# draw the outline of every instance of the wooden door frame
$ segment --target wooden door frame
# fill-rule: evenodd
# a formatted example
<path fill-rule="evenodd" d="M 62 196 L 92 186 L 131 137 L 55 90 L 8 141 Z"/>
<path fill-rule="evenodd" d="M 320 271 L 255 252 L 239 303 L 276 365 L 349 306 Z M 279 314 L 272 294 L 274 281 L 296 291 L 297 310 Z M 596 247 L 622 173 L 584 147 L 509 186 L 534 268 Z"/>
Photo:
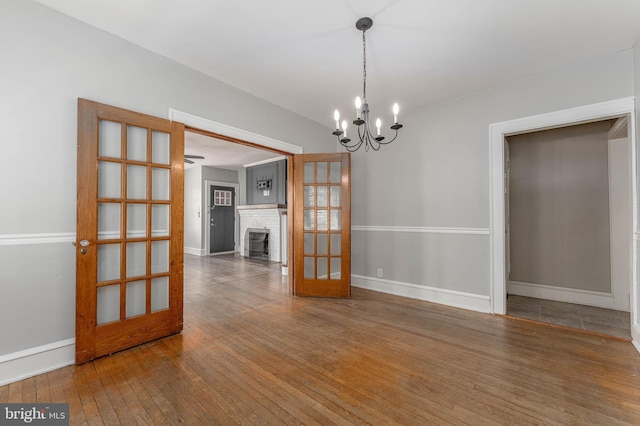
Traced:
<path fill-rule="evenodd" d="M 287 211 L 292 212 L 294 207 L 293 160 L 294 155 L 303 153 L 303 148 L 299 146 L 217 122 L 174 109 L 169 109 L 169 120 L 178 121 L 185 124 L 185 130 L 214 138 L 271 152 L 283 156 L 287 159 Z M 288 290 L 290 294 L 294 294 L 295 275 L 293 241 L 293 214 L 287 214 L 287 240 Z"/>
<path fill-rule="evenodd" d="M 234 183 L 211 180 L 205 180 L 206 192 L 206 200 L 207 208 L 206 217 L 209 218 L 210 213 L 209 209 L 212 203 L 210 191 L 212 186 L 218 186 L 231 187 L 235 189 L 234 202 L 234 251 L 239 247 L 239 224 L 238 207 L 240 184 L 238 183 Z M 210 248 L 211 235 L 210 224 L 210 218 L 205 229 L 205 239 L 206 255 L 208 256 L 212 255 Z"/>

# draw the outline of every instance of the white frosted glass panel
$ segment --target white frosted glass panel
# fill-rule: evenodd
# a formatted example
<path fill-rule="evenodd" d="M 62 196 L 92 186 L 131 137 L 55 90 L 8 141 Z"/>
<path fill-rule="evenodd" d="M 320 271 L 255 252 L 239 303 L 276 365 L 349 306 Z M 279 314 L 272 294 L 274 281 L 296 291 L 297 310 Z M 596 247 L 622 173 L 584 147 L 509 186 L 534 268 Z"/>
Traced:
<path fill-rule="evenodd" d="M 159 131 L 152 131 L 152 161 L 153 163 L 169 165 L 170 163 L 170 135 L 167 133 Z"/>
<path fill-rule="evenodd" d="M 328 259 L 324 257 L 319 257 L 321 258 L 317 258 L 317 278 L 320 279 L 328 279 Z"/>
<path fill-rule="evenodd" d="M 330 189 L 330 206 L 333 207 L 340 207 L 341 201 L 341 190 L 340 186 L 331 186 Z"/>
<path fill-rule="evenodd" d="M 333 256 L 337 256 L 341 255 L 341 234 L 331 234 L 330 239 L 330 254 Z"/>
<path fill-rule="evenodd" d="M 169 307 L 169 277 L 159 277 L 151 280 L 151 311 L 154 312 L 161 310 L 168 309 Z"/>
<path fill-rule="evenodd" d="M 142 161 L 147 161 L 147 129 L 134 126 L 128 126 L 127 151 L 127 157 L 129 160 Z"/>
<path fill-rule="evenodd" d="M 315 205 L 315 187 L 313 186 L 304 186 L 304 207 L 314 207 Z"/>
<path fill-rule="evenodd" d="M 126 283 L 126 316 L 127 318 L 140 315 L 146 313 L 146 281 L 136 281 Z"/>
<path fill-rule="evenodd" d="M 313 257 L 305 257 L 304 260 L 304 277 L 310 279 L 316 278 L 315 277 L 315 258 Z"/>
<path fill-rule="evenodd" d="M 330 215 L 331 215 L 330 222 L 330 229 L 333 230 L 341 230 L 341 211 L 339 210 L 331 210 Z"/>
<path fill-rule="evenodd" d="M 170 193 L 169 188 L 169 184 L 170 174 L 169 169 L 152 168 L 152 200 L 169 200 Z"/>
<path fill-rule="evenodd" d="M 317 189 L 317 206 L 320 207 L 327 207 L 328 203 L 328 187 L 324 186 L 318 186 Z"/>
<path fill-rule="evenodd" d="M 120 285 L 112 285 L 108 286 L 100 287 L 97 290 L 97 325 L 119 320 L 120 318 Z"/>
<path fill-rule="evenodd" d="M 311 162 L 305 162 L 304 165 L 304 183 L 314 183 L 315 181 L 315 163 Z"/>
<path fill-rule="evenodd" d="M 127 199 L 147 199 L 147 187 L 146 176 L 147 170 L 145 166 L 127 165 Z"/>
<path fill-rule="evenodd" d="M 318 162 L 317 165 L 317 183 L 327 183 L 327 176 L 328 172 L 327 167 L 327 163 L 325 162 Z"/>
<path fill-rule="evenodd" d="M 127 278 L 145 275 L 146 273 L 146 242 L 137 242 L 135 243 L 127 243 L 126 247 L 127 251 L 126 258 L 126 274 Z"/>
<path fill-rule="evenodd" d="M 326 234 L 318 234 L 317 237 L 317 254 L 320 255 L 327 255 L 328 253 L 328 235 Z"/>
<path fill-rule="evenodd" d="M 153 241 L 151 244 L 152 257 L 151 262 L 151 272 L 152 274 L 168 272 L 169 270 L 169 241 Z"/>
<path fill-rule="evenodd" d="M 119 163 L 100 161 L 98 164 L 98 198 L 121 198 L 121 164 Z"/>
<path fill-rule="evenodd" d="M 311 255 L 315 254 L 315 234 L 311 233 L 304 233 L 304 252 L 305 256 L 307 254 Z"/>
<path fill-rule="evenodd" d="M 98 282 L 102 282 L 120 279 L 120 244 L 102 244 L 98 246 L 97 253 L 97 278 Z"/>
<path fill-rule="evenodd" d="M 163 236 L 169 236 L 169 205 L 154 204 L 152 207 L 151 220 L 152 218 L 152 237 Z"/>
<path fill-rule="evenodd" d="M 339 162 L 331 162 L 330 165 L 330 177 L 329 182 L 332 183 L 340 183 L 341 181 L 341 163 Z"/>
<path fill-rule="evenodd" d="M 121 124 L 115 122 L 100 120 L 99 125 L 99 156 L 117 158 L 121 158 L 122 143 L 121 142 Z"/>
<path fill-rule="evenodd" d="M 147 206 L 144 204 L 127 203 L 127 231 L 126 238 L 145 238 L 147 235 L 147 211 L 146 213 Z"/>
<path fill-rule="evenodd" d="M 322 231 L 328 230 L 328 211 L 326 210 L 317 210 L 317 230 Z"/>
<path fill-rule="evenodd" d="M 339 258 L 331 258 L 330 265 L 330 279 L 334 280 L 338 280 L 341 279 L 341 259 Z"/>
<path fill-rule="evenodd" d="M 111 239 L 116 239 L 120 238 L 121 208 L 120 203 L 98 203 L 98 240 Z"/>
<path fill-rule="evenodd" d="M 303 224 L 304 230 L 314 230 L 315 228 L 315 224 L 314 220 L 315 216 L 315 211 L 313 210 L 304 210 L 303 217 Z"/>

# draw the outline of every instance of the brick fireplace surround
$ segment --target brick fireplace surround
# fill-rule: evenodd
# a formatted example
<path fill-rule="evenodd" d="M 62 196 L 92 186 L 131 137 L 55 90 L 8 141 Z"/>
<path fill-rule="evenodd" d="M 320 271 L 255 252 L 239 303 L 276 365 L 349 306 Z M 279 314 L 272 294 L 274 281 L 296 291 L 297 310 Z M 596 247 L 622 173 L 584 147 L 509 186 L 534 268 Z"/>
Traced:
<path fill-rule="evenodd" d="M 269 260 L 275 262 L 280 262 L 286 264 L 286 259 L 282 260 L 283 250 L 282 245 L 287 243 L 286 231 L 287 227 L 286 205 L 280 204 L 265 204 L 261 205 L 246 205 L 237 207 L 240 218 L 240 252 L 243 256 L 245 252 L 245 235 L 248 228 L 261 228 L 269 230 Z M 286 253 L 286 247 L 283 252 Z"/>

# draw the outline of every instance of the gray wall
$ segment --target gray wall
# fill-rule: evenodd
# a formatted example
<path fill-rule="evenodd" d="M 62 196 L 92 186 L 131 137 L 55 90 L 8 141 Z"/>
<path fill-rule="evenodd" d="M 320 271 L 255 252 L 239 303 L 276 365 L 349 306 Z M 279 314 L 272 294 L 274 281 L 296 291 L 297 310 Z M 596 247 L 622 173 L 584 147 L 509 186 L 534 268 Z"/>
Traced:
<path fill-rule="evenodd" d="M 302 146 L 307 153 L 334 150 L 334 139 L 327 136 L 328 128 L 157 55 L 28 0 L 0 0 L 0 50 L 3 56 L 0 74 L 0 114 L 2 118 L 0 152 L 0 282 L 1 289 L 0 308 L 0 355 L 7 354 L 75 337 L 75 250 L 72 245 L 76 224 L 76 132 L 77 98 L 81 97 L 161 117 L 168 117 L 169 108 L 173 108 L 262 135 Z"/>
<path fill-rule="evenodd" d="M 378 152 L 356 152 L 352 158 L 352 170 L 353 272 L 356 276 L 376 278 L 376 268 L 383 268 L 384 280 L 410 285 L 420 288 L 429 287 L 488 297 L 490 292 L 489 262 L 490 256 L 490 183 L 489 124 L 590 104 L 633 96 L 633 52 L 628 50 L 561 68 L 554 71 L 433 105 L 404 115 L 402 119 L 405 126 L 396 141 Z M 419 267 L 408 266 L 407 257 L 419 262 Z"/>
<path fill-rule="evenodd" d="M 598 122 L 508 137 L 510 165 L 509 193 L 511 281 L 611 293 L 609 199 L 608 132 L 612 124 L 608 121 Z"/>
<path fill-rule="evenodd" d="M 246 204 L 250 205 L 269 204 L 286 204 L 287 186 L 286 188 L 287 178 L 287 160 L 279 160 L 279 161 L 263 164 L 246 168 Z M 263 190 L 257 188 L 257 180 L 271 180 L 271 187 L 266 196 Z"/>

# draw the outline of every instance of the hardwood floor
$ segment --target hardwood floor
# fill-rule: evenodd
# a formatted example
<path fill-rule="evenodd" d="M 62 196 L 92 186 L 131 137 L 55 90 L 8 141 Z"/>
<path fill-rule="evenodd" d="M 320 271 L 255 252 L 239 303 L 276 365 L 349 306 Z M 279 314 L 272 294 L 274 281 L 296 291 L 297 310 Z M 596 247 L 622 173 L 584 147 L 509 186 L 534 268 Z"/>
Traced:
<path fill-rule="evenodd" d="M 640 425 L 640 356 L 630 343 L 503 317 L 483 314 L 353 288 L 352 300 L 300 299 L 288 295 L 286 277 L 281 278 L 277 265 L 224 256 L 203 258 L 185 255 L 185 330 L 181 333 L 79 366 L 71 366 L 0 388 L 0 402 L 69 402 L 72 424 L 320 424 L 485 424 L 490 425 L 565 424 Z"/>

